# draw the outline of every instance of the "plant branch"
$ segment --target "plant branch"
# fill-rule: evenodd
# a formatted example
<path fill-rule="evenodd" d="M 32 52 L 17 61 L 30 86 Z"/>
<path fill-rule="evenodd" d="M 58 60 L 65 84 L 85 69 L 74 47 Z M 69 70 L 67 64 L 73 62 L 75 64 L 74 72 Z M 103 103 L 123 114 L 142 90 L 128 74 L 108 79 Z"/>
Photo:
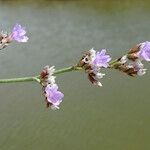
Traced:
<path fill-rule="evenodd" d="M 16 78 L 4 79 L 0 79 L 0 83 L 9 83 L 24 82 L 28 82 L 35 81 L 39 83 L 40 83 L 40 76 L 38 75 L 39 76 L 28 77 Z M 71 67 L 63 68 L 55 71 L 54 74 L 54 75 L 59 74 L 60 74 L 73 71 L 78 70 L 82 70 L 82 68 L 80 67 L 73 66 Z"/>

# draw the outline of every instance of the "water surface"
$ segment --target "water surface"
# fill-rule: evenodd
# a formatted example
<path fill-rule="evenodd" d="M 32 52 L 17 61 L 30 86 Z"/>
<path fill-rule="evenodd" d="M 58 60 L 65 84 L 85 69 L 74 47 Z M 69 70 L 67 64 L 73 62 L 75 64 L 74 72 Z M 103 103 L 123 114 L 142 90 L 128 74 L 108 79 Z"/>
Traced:
<path fill-rule="evenodd" d="M 91 85 L 83 72 L 73 72 L 57 76 L 57 82 L 60 86 L 60 88 L 65 94 L 65 98 L 59 111 L 53 111 L 45 108 L 44 98 L 42 96 L 41 87 L 36 83 L 0 84 L 0 149 L 3 150 L 50 150 L 48 149 L 57 150 L 100 150 L 149 150 L 150 146 L 149 142 L 150 136 L 150 115 L 149 111 L 150 105 L 149 92 L 150 86 L 149 82 L 150 78 L 150 67 L 146 65 L 149 70 L 145 76 L 133 79 L 117 71 L 113 70 L 103 71 L 108 75 L 102 80 L 103 88 L 98 88 Z M 150 40 L 150 19 L 149 1 L 130 1 L 128 0 L 122 1 L 45 1 L 0 1 L 0 29 L 6 30 L 11 28 L 16 22 L 26 26 L 30 39 L 28 43 L 23 44 L 13 43 L 3 51 L 0 52 L 0 78 L 28 76 L 38 74 L 45 65 L 54 65 L 58 68 L 71 65 L 77 62 L 83 51 L 87 50 L 93 47 L 96 49 L 107 48 L 110 54 L 115 58 L 120 56 L 135 44 L 143 41 Z"/>

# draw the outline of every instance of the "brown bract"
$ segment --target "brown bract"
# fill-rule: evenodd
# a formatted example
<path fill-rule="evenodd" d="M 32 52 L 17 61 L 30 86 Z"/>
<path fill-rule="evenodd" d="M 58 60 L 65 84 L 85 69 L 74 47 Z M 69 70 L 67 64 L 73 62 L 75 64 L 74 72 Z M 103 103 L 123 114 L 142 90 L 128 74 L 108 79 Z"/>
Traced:
<path fill-rule="evenodd" d="M 8 46 L 8 44 L 12 42 L 12 38 L 10 34 L 9 36 L 7 33 L 7 35 L 0 33 L 0 49 L 2 49 Z"/>
<path fill-rule="evenodd" d="M 141 44 L 137 44 L 137 45 L 130 49 L 127 56 L 129 60 L 136 61 L 134 60 L 138 59 L 138 53 L 140 50 L 140 48 Z"/>
<path fill-rule="evenodd" d="M 118 69 L 123 72 L 130 76 L 135 77 L 137 74 L 137 70 L 134 69 L 136 68 L 130 68 L 125 65 L 122 65 L 118 66 L 117 70 Z"/>
<path fill-rule="evenodd" d="M 84 67 L 84 65 L 86 65 L 86 63 L 83 61 L 86 57 L 91 55 L 89 51 L 84 52 L 82 57 L 77 65 L 77 67 Z M 88 58 L 87 58 L 88 59 Z M 88 60 L 87 61 L 88 61 Z"/>
<path fill-rule="evenodd" d="M 40 74 L 40 78 L 42 79 L 46 79 L 47 78 L 49 74 L 47 68 L 45 67 Z"/>

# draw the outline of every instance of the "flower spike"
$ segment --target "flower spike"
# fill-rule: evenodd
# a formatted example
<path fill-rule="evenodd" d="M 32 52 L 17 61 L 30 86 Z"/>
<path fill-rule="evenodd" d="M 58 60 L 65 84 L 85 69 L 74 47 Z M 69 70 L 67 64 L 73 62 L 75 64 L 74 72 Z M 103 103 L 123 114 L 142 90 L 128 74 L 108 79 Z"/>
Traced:
<path fill-rule="evenodd" d="M 55 110 L 55 109 L 59 109 L 59 106 L 62 101 L 62 100 L 64 96 L 64 94 L 62 92 L 58 91 L 58 86 L 55 82 L 55 78 L 57 77 L 53 76 L 53 75 L 55 71 L 55 66 L 49 67 L 50 66 L 45 66 L 41 73 L 40 74 L 40 78 L 41 84 L 43 88 L 43 93 L 45 97 L 45 100 L 47 107 L 50 107 Z"/>
<path fill-rule="evenodd" d="M 106 74 L 101 73 L 100 70 L 102 68 L 107 68 L 109 66 L 109 62 L 111 59 L 111 58 L 107 53 L 106 55 L 106 51 L 105 49 L 101 49 L 103 50 L 96 52 L 92 47 L 92 49 L 88 51 L 84 54 L 82 58 L 79 62 L 77 66 L 82 67 L 88 75 L 88 79 L 90 80 L 92 84 L 100 86 L 102 86 L 101 82 L 99 80 Z"/>
<path fill-rule="evenodd" d="M 18 42 L 27 42 L 29 38 L 25 35 L 26 33 L 26 32 L 25 28 L 20 25 L 21 24 L 16 24 L 13 28 L 11 32 L 11 33 L 8 34 L 7 32 L 3 32 L 3 30 L 0 34 L 0 50 L 8 46 L 9 44 L 10 43 L 14 40 Z"/>

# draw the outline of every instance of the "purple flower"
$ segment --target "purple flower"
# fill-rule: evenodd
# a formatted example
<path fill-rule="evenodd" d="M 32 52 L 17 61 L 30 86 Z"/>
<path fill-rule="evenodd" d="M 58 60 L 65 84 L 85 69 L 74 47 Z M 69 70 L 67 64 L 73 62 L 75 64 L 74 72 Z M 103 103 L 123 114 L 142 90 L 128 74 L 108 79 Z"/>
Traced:
<path fill-rule="evenodd" d="M 58 109 L 59 109 L 59 106 L 62 101 L 62 100 L 64 96 L 64 94 L 59 91 L 58 90 L 58 86 L 55 84 L 52 85 L 48 84 L 45 89 L 46 97 L 47 100 L 51 106 L 51 108 Z"/>
<path fill-rule="evenodd" d="M 26 34 L 25 28 L 18 24 L 16 24 L 13 29 L 12 32 L 12 39 L 17 41 L 18 42 L 27 42 L 28 41 L 28 37 L 24 35 Z"/>
<path fill-rule="evenodd" d="M 96 53 L 96 57 L 93 63 L 94 63 L 94 65 L 101 67 L 107 68 L 109 66 L 108 62 L 112 59 L 111 58 L 110 56 L 106 54 L 106 50 L 105 49 L 101 49 L 103 50 L 99 51 Z"/>
<path fill-rule="evenodd" d="M 146 61 L 150 61 L 150 42 L 148 41 L 147 41 L 143 43 L 142 42 L 139 53 L 139 57 L 140 57 L 146 60 Z"/>

